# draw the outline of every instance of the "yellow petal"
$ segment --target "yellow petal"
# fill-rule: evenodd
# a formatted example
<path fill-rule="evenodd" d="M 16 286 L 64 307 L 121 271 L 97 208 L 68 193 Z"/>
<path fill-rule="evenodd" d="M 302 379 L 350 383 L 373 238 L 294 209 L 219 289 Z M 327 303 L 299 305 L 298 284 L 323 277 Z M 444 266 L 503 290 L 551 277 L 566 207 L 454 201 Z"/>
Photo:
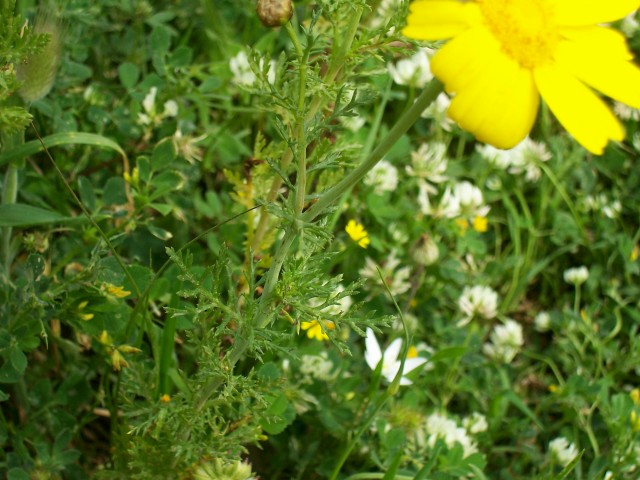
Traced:
<path fill-rule="evenodd" d="M 449 116 L 464 129 L 475 135 L 477 139 L 503 149 L 511 148 L 518 144 L 529 132 L 535 120 L 539 104 L 539 97 L 530 71 L 522 68 L 515 62 L 501 52 L 500 46 L 487 30 L 479 27 L 471 29 L 448 43 L 432 60 L 432 72 L 444 83 L 447 90 L 456 94 L 452 101 L 448 111 Z"/>
<path fill-rule="evenodd" d="M 534 79 L 542 97 L 548 105 L 550 109 L 564 127 L 577 141 L 589 151 L 600 156 L 609 140 L 621 141 L 624 137 L 624 129 L 603 101 L 590 89 L 560 66 L 552 64 L 534 70 Z"/>
<path fill-rule="evenodd" d="M 450 93 L 457 92 L 474 83 L 476 78 L 487 70 L 487 62 L 486 58 L 490 52 L 496 53 L 500 48 L 496 40 L 485 27 L 473 27 L 446 43 L 433 57 L 430 65 L 432 73 L 444 84 L 446 91 Z"/>
<path fill-rule="evenodd" d="M 570 27 L 558 29 L 561 37 L 581 45 L 587 51 L 591 52 L 593 57 L 607 56 L 611 58 L 615 57 L 624 60 L 631 60 L 634 56 L 628 47 L 626 37 L 618 31 L 608 28 L 600 26 L 588 26 L 586 27 Z"/>
<path fill-rule="evenodd" d="M 458 35 L 480 20 L 480 13 L 476 4 L 471 2 L 465 3 L 457 1 L 437 0 L 417 0 L 410 5 L 410 13 L 407 18 L 407 25 L 402 32 L 406 37 L 424 40 L 436 40 L 447 39 Z"/>
<path fill-rule="evenodd" d="M 565 26 L 571 26 L 592 25 L 614 21 L 622 18 L 640 7 L 640 1 L 636 0 L 559 0 L 555 2 L 554 19 L 557 24 Z"/>
<path fill-rule="evenodd" d="M 570 41 L 559 42 L 554 56 L 557 62 L 586 84 L 598 90 L 608 96 L 636 108 L 640 108 L 640 69 L 629 61 L 620 59 L 612 51 L 612 55 L 595 55 L 581 43 Z"/>

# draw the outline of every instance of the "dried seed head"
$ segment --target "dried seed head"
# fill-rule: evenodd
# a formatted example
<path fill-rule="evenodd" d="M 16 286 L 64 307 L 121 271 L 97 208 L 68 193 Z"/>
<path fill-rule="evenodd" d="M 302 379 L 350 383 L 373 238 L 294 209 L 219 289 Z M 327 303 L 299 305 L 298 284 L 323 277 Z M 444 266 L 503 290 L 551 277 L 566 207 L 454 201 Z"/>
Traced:
<path fill-rule="evenodd" d="M 289 21 L 293 14 L 293 4 L 291 0 L 258 0 L 256 11 L 259 18 L 262 24 L 268 27 L 278 27 L 283 25 Z"/>
<path fill-rule="evenodd" d="M 59 21 L 50 13 L 46 12 L 36 20 L 33 30 L 33 34 L 45 34 L 49 35 L 49 41 L 40 52 L 27 58 L 16 67 L 16 78 L 23 83 L 18 93 L 27 102 L 33 102 L 42 98 L 48 94 L 54 83 L 61 57 L 62 41 L 62 28 Z"/>

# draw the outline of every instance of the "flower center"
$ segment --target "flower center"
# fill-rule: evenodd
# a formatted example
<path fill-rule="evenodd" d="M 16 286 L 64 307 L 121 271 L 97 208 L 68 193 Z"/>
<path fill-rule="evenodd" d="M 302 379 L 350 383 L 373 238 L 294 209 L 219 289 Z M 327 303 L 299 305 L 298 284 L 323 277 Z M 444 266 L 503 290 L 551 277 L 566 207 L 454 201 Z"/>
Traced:
<path fill-rule="evenodd" d="M 525 68 L 530 69 L 543 64 L 550 60 L 559 37 L 553 21 L 553 10 L 548 0 L 476 0 L 479 6 L 486 25 L 500 44 L 504 53 Z"/>

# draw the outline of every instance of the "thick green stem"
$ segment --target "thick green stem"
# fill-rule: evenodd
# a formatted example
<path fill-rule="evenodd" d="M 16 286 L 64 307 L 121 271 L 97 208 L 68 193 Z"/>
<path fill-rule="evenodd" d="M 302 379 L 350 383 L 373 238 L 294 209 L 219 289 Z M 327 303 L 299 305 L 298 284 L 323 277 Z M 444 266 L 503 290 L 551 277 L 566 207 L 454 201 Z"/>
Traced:
<path fill-rule="evenodd" d="M 303 50 L 302 46 L 291 24 L 287 22 L 286 29 L 293 43 L 298 56 L 299 68 L 299 88 L 295 130 L 296 140 L 296 149 L 297 173 L 295 199 L 295 211 L 296 215 L 300 215 L 304 207 L 307 180 L 306 169 L 306 153 L 305 118 L 306 88 L 308 51 Z"/>
<path fill-rule="evenodd" d="M 2 205 L 15 204 L 17 200 L 18 188 L 18 175 L 20 168 L 19 164 L 15 160 L 8 165 L 3 184 L 2 197 Z M 0 234 L 2 237 L 2 243 L 1 248 L 3 273 L 8 281 L 10 277 L 12 259 L 11 244 L 12 230 L 11 226 L 0 229 Z M 24 143 L 24 130 L 14 133 L 2 134 L 0 138 L 0 152 L 9 150 Z"/>
<path fill-rule="evenodd" d="M 325 192 L 311 208 L 302 215 L 302 220 L 309 223 L 335 202 L 347 191 L 360 181 L 382 158 L 409 129 L 420 116 L 423 111 L 432 103 L 442 91 L 443 86 L 437 79 L 433 79 L 427 86 L 412 106 L 407 110 L 373 152 L 354 170 L 332 188 Z"/>
<path fill-rule="evenodd" d="M 14 204 L 17 198 L 18 182 L 18 167 L 13 163 L 9 165 L 5 175 L 2 196 L 2 205 Z M 11 243 L 12 231 L 12 227 L 6 227 L 2 229 L 2 257 L 4 272 L 7 279 L 10 277 L 10 273 L 12 260 Z"/>

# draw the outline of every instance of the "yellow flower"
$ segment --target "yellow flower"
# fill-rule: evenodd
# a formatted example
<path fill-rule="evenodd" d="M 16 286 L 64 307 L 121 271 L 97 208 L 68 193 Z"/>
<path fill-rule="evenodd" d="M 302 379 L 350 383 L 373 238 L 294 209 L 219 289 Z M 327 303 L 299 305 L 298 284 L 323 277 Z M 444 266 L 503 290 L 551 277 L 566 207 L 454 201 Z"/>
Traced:
<path fill-rule="evenodd" d="M 354 220 L 350 220 L 345 228 L 345 230 L 352 240 L 356 242 L 360 247 L 365 248 L 370 244 L 370 240 L 367 232 L 362 224 L 358 223 Z"/>
<path fill-rule="evenodd" d="M 475 216 L 472 223 L 473 225 L 473 229 L 477 232 L 482 233 L 487 232 L 488 228 L 488 221 L 486 217 L 480 216 Z"/>
<path fill-rule="evenodd" d="M 110 284 L 106 284 L 105 287 L 108 293 L 109 294 L 114 296 L 118 298 L 124 298 L 130 295 L 131 293 L 130 291 L 126 291 L 123 286 L 117 286 Z"/>
<path fill-rule="evenodd" d="M 85 321 L 88 321 L 94 318 L 94 314 L 90 313 L 82 313 L 82 310 L 88 305 L 88 301 L 83 301 L 78 304 L 77 309 L 77 313 L 80 318 Z"/>
<path fill-rule="evenodd" d="M 163 403 L 168 403 L 172 400 L 171 399 L 170 395 L 166 394 L 165 394 L 160 397 L 160 401 Z"/>
<path fill-rule="evenodd" d="M 403 32 L 408 37 L 425 40 L 452 39 L 432 58 L 431 71 L 443 83 L 447 92 L 455 94 L 447 114 L 480 140 L 502 149 L 512 148 L 525 138 L 534 123 L 541 97 L 561 123 L 577 141 L 593 154 L 601 154 L 609 140 L 621 141 L 625 130 L 606 105 L 592 89 L 635 108 L 640 108 L 640 69 L 632 63 L 632 55 L 622 34 L 599 24 L 618 20 L 638 8 L 640 2 L 632 0 L 415 0 Z"/>
<path fill-rule="evenodd" d="M 630 258 L 631 261 L 634 262 L 637 260 L 640 252 L 640 248 L 638 245 L 634 245 L 634 246 L 631 253 Z"/>
<path fill-rule="evenodd" d="M 323 330 L 321 323 L 316 320 L 308 322 L 302 322 L 301 325 L 302 330 L 307 331 L 307 337 L 311 339 L 316 339 L 320 341 L 328 340 L 328 336 Z M 335 330 L 335 322 L 329 321 L 324 323 L 325 329 L 331 330 Z"/>
<path fill-rule="evenodd" d="M 640 405 L 640 390 L 639 388 L 635 388 L 630 392 L 630 396 L 635 405 Z"/>

